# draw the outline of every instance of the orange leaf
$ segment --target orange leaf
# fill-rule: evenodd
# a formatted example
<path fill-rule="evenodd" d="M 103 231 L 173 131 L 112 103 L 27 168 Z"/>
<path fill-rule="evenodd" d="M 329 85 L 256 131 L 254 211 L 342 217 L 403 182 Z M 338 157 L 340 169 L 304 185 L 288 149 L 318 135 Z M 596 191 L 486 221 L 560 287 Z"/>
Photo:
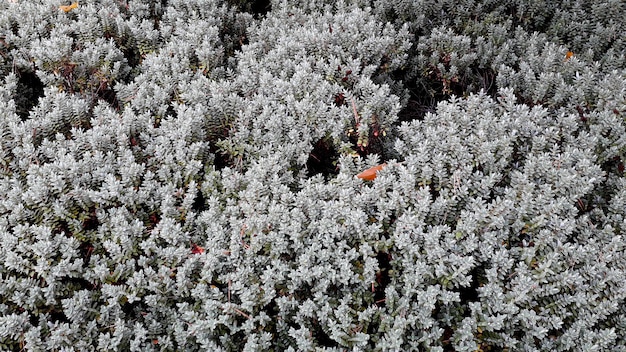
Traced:
<path fill-rule="evenodd" d="M 204 253 L 205 249 L 202 247 L 192 243 L 192 247 L 191 252 L 194 254 L 199 254 Z"/>
<path fill-rule="evenodd" d="M 72 10 L 77 8 L 78 6 L 78 2 L 75 2 L 70 5 L 64 5 L 58 7 L 66 13 Z"/>
<path fill-rule="evenodd" d="M 386 165 L 386 163 L 384 163 L 370 168 L 356 175 L 357 177 L 362 179 L 365 180 L 370 181 L 375 179 L 377 175 L 377 172 L 383 169 Z"/>

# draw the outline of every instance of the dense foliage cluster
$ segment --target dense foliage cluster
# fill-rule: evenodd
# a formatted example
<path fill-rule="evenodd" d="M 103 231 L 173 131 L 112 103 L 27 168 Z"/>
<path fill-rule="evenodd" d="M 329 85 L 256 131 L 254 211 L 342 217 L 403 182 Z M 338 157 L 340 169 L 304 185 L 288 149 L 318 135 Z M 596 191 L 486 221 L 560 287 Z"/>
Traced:
<path fill-rule="evenodd" d="M 626 351 L 626 36 L 625 2 L 610 0 L 581 2 L 541 0 L 508 1 L 306 0 L 240 1 L 202 0 L 82 0 L 74 4 L 57 0 L 0 0 L 0 349 L 36 351 L 192 350 L 229 351 L 410 351 Z M 385 163 L 374 179 L 364 180 L 355 176 L 366 168 Z"/>

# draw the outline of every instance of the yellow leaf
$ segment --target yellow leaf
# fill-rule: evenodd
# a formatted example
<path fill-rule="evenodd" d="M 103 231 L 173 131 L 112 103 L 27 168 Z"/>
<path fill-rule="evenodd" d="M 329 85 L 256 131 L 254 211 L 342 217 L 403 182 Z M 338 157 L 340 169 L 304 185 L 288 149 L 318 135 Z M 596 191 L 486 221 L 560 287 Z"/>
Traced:
<path fill-rule="evenodd" d="M 62 5 L 58 7 L 66 13 L 72 10 L 77 8 L 78 6 L 78 2 L 75 2 L 70 5 Z"/>

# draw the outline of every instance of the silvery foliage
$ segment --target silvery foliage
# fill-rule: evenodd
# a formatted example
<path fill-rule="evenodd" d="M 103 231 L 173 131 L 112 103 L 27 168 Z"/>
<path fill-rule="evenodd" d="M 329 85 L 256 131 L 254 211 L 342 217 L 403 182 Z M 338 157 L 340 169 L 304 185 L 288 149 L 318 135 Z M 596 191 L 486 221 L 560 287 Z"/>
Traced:
<path fill-rule="evenodd" d="M 138 64 L 139 71 L 150 71 L 142 66 L 147 62 L 159 68 L 159 55 L 139 33 L 141 26 L 152 22 L 149 14 L 142 18 L 142 12 L 151 10 L 137 1 L 124 6 L 111 2 L 102 8 L 82 1 L 78 9 L 65 13 L 56 4 L 24 5 L 34 13 L 31 17 L 52 18 L 56 31 L 44 32 L 40 41 L 21 42 L 20 30 L 27 34 L 36 23 L 24 22 L 13 36 L 4 37 L 9 45 L 22 46 L 10 53 L 19 72 L 33 65 L 46 88 L 25 122 L 18 117 L 11 97 L 16 95 L 18 76 L 10 74 L 3 78 L 2 157 L 2 276 L 2 295 L 3 343 L 14 347 L 24 345 L 28 349 L 140 349 L 188 344 L 184 341 L 172 341 L 169 328 L 182 322 L 172 312 L 178 301 L 167 302 L 169 296 L 184 299 L 184 294 L 168 292 L 170 283 L 162 282 L 173 273 L 190 271 L 197 265 L 198 257 L 190 255 L 189 245 L 200 240 L 195 238 L 193 205 L 205 166 L 210 167 L 212 158 L 208 150 L 207 131 L 197 126 L 205 124 L 203 116 L 185 107 L 176 118 L 155 116 L 160 110 L 146 109 L 146 103 L 167 105 L 172 98 L 161 99 L 154 88 L 119 111 L 102 100 L 95 102 L 92 98 L 98 92 L 78 81 L 106 71 L 108 67 L 125 67 L 126 75 L 100 77 L 101 81 L 125 81 L 135 68 L 118 53 L 124 50 L 135 50 L 143 62 Z M 214 33 L 227 32 L 221 25 L 235 21 L 227 7 L 216 8 L 205 2 L 195 4 L 206 12 L 194 16 L 205 30 L 211 52 L 196 51 L 198 70 L 214 68 L 202 64 L 216 61 L 225 55 L 218 52 L 229 50 L 228 36 L 219 37 Z M 189 9 L 189 2 L 172 2 L 164 11 L 164 23 L 173 26 L 181 10 Z M 12 11 L 5 17 L 8 27 L 23 9 L 18 5 L 2 3 Z M 82 32 L 102 33 L 109 30 L 114 39 L 108 40 L 83 38 Z M 181 36 L 202 38 L 203 33 L 192 33 L 181 28 L 172 31 L 173 43 Z M 182 66 L 180 77 L 173 77 L 183 84 L 191 67 Z M 70 65 L 76 81 L 70 82 L 62 74 Z M 172 84 L 156 75 L 153 86 Z M 82 22 L 82 16 L 99 19 L 94 22 Z M 182 48 L 183 54 L 175 58 L 185 64 L 182 55 L 191 55 Z M 187 289 L 192 282 L 183 280 L 181 290 Z M 129 89 L 120 83 L 120 92 L 132 91 L 133 85 Z M 31 55 L 25 64 L 20 61 L 21 55 Z M 222 22 L 208 14 L 225 15 Z M 140 73 L 132 82 L 146 80 Z M 82 88 L 69 94 L 68 87 Z M 161 57 L 169 57 L 170 51 L 165 49 Z M 141 89 L 152 88 L 146 83 Z"/>
<path fill-rule="evenodd" d="M 416 187 L 413 193 L 429 206 L 413 208 L 398 218 L 393 238 L 402 260 L 398 260 L 402 293 L 397 299 L 409 308 L 420 301 L 420 297 L 435 287 L 453 297 L 431 301 L 433 311 L 438 304 L 459 329 L 451 336 L 458 349 L 473 350 L 480 346 L 477 341 L 504 348 L 523 349 L 569 350 L 582 343 L 607 348 L 623 337 L 615 324 L 624 318 L 619 302 L 623 300 L 624 286 L 619 276 L 625 263 L 623 258 L 624 240 L 621 234 L 623 215 L 615 216 L 610 209 L 589 209 L 589 202 L 606 188 L 607 175 L 598 164 L 598 156 L 594 151 L 601 143 L 597 137 L 581 129 L 578 114 L 555 114 L 543 107 L 530 108 L 524 104 L 518 104 L 512 89 L 504 89 L 498 101 L 479 95 L 460 101 L 453 100 L 439 106 L 436 114 L 428 114 L 424 121 L 403 125 L 397 146 L 407 156 L 401 168 L 408 168 Z M 458 291 L 476 279 L 479 283 L 477 300 L 471 302 L 460 301 Z M 435 326 L 440 318 L 427 315 L 416 320 L 413 331 Z M 615 187 L 609 193 L 623 193 L 623 189 Z"/>
<path fill-rule="evenodd" d="M 238 62 L 234 83 L 238 92 L 243 98 L 229 138 L 223 143 L 235 153 L 264 157 L 281 153 L 299 169 L 305 164 L 314 143 L 321 138 L 329 137 L 338 145 L 347 142 L 346 133 L 352 128 L 358 136 L 359 141 L 366 145 L 375 128 L 382 131 L 390 129 L 396 120 L 400 105 L 399 98 L 393 95 L 390 88 L 385 82 L 389 81 L 389 74 L 403 64 L 406 57 L 404 53 L 410 45 L 406 29 L 395 30 L 390 24 L 381 23 L 367 10 L 340 5 L 336 13 L 327 11 L 316 16 L 310 16 L 296 8 L 281 5 L 267 18 L 248 29 L 249 42 L 237 56 Z M 345 97 L 343 103 L 337 103 L 336 98 L 340 95 Z"/>
<path fill-rule="evenodd" d="M 625 263 L 626 183 L 624 179 L 626 80 L 620 41 L 604 45 L 611 31 L 590 39 L 589 51 L 582 50 L 584 37 L 560 47 L 548 35 L 564 38 L 558 26 L 537 14 L 538 1 L 522 2 L 517 30 L 505 11 L 477 1 L 469 13 L 451 3 L 417 2 L 272 2 L 272 11 L 258 21 L 217 1 L 81 1 L 79 8 L 66 13 L 52 1 L 1 3 L 2 75 L 0 90 L 0 274 L 0 344 L 3 349 L 50 350 L 451 350 L 626 350 Z M 441 89 L 446 98 L 421 119 L 400 123 L 397 116 L 406 100 L 399 77 L 411 77 Z M 313 175 L 305 168 L 316 141 L 325 140 L 340 154 L 337 175 Z M 17 113 L 24 72 L 34 72 L 44 87 L 26 118 Z M 361 159 L 356 153 L 378 138 L 396 159 L 383 160 L 375 153 Z M 373 181 L 362 181 L 353 175 L 384 160 L 388 164 Z M 594 10 L 599 22 L 623 26 L 622 19 Z M 549 35 L 528 33 L 532 26 L 553 28 Z M 475 74 L 488 68 L 494 75 L 491 84 Z M 473 20 L 472 12 L 489 8 L 485 21 Z M 462 98 L 450 95 L 462 83 L 470 87 Z"/>

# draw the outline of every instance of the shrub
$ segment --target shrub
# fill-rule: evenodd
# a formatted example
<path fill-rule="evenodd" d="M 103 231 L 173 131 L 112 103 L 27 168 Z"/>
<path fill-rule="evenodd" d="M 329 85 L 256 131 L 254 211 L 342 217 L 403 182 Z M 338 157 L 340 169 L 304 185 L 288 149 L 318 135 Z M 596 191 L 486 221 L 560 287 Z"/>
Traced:
<path fill-rule="evenodd" d="M 623 165 L 626 154 L 626 71 L 622 38 L 616 37 L 625 21 L 606 9 L 620 9 L 614 1 L 582 6 L 548 2 L 454 2 L 350 1 L 253 1 L 84 1 L 66 11 L 55 1 L 26 2 L 4 1 L 0 15 L 0 156 L 0 346 L 7 350 L 351 350 L 512 351 L 626 350 L 625 268 L 626 184 Z M 374 180 L 355 178 L 360 171 L 384 163 Z M 583 25 L 580 37 L 568 34 Z"/>

